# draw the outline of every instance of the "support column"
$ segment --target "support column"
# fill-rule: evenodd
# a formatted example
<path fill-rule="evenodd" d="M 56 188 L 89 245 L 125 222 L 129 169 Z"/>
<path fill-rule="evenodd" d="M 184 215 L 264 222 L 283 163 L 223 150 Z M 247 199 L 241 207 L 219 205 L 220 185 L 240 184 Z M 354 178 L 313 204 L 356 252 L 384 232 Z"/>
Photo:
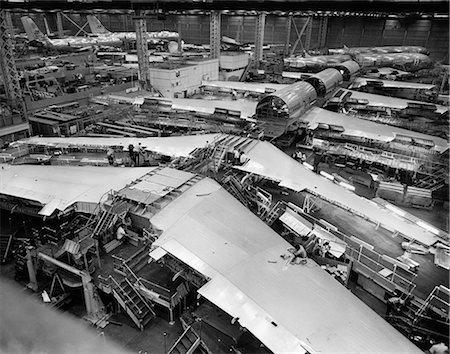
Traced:
<path fill-rule="evenodd" d="M 254 59 L 257 67 L 259 67 L 259 64 L 263 57 L 263 48 L 264 36 L 265 20 L 266 14 L 264 13 L 259 13 L 257 19 L 256 18 L 255 35 L 255 42 Z"/>
<path fill-rule="evenodd" d="M 319 36 L 318 40 L 319 48 L 320 50 L 324 48 L 326 43 L 327 32 L 328 24 L 328 16 L 324 16 L 326 17 L 320 17 L 319 28 Z"/>
<path fill-rule="evenodd" d="M 212 10 L 210 17 L 210 57 L 213 59 L 218 59 L 220 56 L 221 33 L 221 15 L 220 11 Z"/>
<path fill-rule="evenodd" d="M 5 16 L 6 24 L 9 30 L 10 35 L 13 36 L 14 34 L 14 29 L 12 21 L 11 13 L 9 11 L 5 11 Z"/>
<path fill-rule="evenodd" d="M 3 78 L 6 94 L 9 103 L 21 116 L 22 121 L 26 122 L 26 111 L 20 86 L 18 73 L 15 64 L 13 48 L 9 27 L 7 23 L 7 19 L 8 15 L 6 10 L 0 10 L 0 71 Z"/>
<path fill-rule="evenodd" d="M 178 16 L 177 23 L 178 41 L 177 40 L 178 47 L 178 51 L 181 55 L 182 51 L 181 32 L 181 27 L 182 29 L 180 18 L 180 16 Z"/>
<path fill-rule="evenodd" d="M 149 65 L 148 43 L 147 38 L 147 29 L 146 20 L 147 19 L 143 18 L 144 14 L 142 10 L 137 10 L 135 14 L 139 17 L 135 19 L 136 37 L 136 45 L 138 60 L 138 64 L 139 68 L 138 73 L 140 85 L 142 89 L 146 90 L 150 90 L 151 86 L 150 84 Z"/>
<path fill-rule="evenodd" d="M 309 50 L 311 45 L 312 28 L 313 22 L 313 18 L 311 15 L 308 19 L 308 23 L 306 29 L 304 50 Z"/>
<path fill-rule="evenodd" d="M 286 38 L 284 50 L 284 55 L 287 56 L 289 55 L 290 39 L 291 34 L 291 30 L 293 15 L 289 15 L 287 20 L 286 27 Z"/>
<path fill-rule="evenodd" d="M 59 39 L 64 37 L 64 34 L 62 20 L 61 12 L 57 12 L 56 14 L 57 18 L 57 29 Z"/>

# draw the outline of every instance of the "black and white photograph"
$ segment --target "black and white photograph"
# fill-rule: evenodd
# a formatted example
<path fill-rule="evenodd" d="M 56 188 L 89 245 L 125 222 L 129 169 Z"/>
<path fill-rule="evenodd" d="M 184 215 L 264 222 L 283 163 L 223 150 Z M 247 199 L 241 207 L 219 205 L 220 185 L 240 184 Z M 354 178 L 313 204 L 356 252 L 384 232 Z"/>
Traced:
<path fill-rule="evenodd" d="M 448 354 L 450 333 L 449 142 L 449 0 L 0 0 L 0 354 L 391 354 Z"/>

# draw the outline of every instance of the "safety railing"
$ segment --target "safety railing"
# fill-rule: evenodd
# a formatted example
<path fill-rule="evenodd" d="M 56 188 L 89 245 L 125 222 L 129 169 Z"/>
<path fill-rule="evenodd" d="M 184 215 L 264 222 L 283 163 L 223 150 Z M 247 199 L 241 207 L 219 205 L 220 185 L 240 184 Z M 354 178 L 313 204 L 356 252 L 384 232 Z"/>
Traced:
<path fill-rule="evenodd" d="M 406 293 L 410 293 L 415 289 L 416 285 L 414 281 L 417 276 L 417 274 L 407 269 L 406 265 L 402 267 L 401 262 L 391 261 L 390 257 L 384 256 L 377 252 L 372 250 L 373 246 L 353 236 L 349 236 L 343 233 L 336 228 L 306 213 L 300 208 L 291 203 L 287 203 L 292 209 L 306 217 L 306 219 L 325 228 L 331 233 L 346 243 L 346 248 L 345 255 L 363 269 L 367 275 L 379 283 L 392 285 Z M 385 268 L 387 271 L 380 273 Z"/>
<path fill-rule="evenodd" d="M 98 275 L 98 279 L 100 279 L 104 285 L 109 286 L 118 293 L 119 297 L 124 301 L 125 305 L 135 310 L 133 312 L 141 314 L 143 312 L 142 311 L 136 303 L 129 295 L 122 286 L 118 283 L 116 279 L 110 275 L 106 278 L 99 276 Z M 127 284 L 131 285 L 127 280 Z"/>

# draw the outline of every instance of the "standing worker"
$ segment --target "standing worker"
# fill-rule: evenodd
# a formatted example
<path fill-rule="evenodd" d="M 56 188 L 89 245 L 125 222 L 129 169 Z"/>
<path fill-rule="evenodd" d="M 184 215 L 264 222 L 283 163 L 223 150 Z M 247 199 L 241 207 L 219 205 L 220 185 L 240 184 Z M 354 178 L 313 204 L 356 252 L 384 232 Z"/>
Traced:
<path fill-rule="evenodd" d="M 108 147 L 107 152 L 107 157 L 109 164 L 109 165 L 113 165 L 114 163 L 114 149 L 112 147 Z"/>
<path fill-rule="evenodd" d="M 129 144 L 128 149 L 128 151 L 130 159 L 130 164 L 134 164 L 135 157 L 134 156 L 134 148 L 133 144 Z"/>
<path fill-rule="evenodd" d="M 135 158 L 135 163 L 138 167 L 140 163 L 140 155 L 141 155 L 143 150 L 141 144 L 142 143 L 138 143 L 138 146 L 136 147 Z"/>

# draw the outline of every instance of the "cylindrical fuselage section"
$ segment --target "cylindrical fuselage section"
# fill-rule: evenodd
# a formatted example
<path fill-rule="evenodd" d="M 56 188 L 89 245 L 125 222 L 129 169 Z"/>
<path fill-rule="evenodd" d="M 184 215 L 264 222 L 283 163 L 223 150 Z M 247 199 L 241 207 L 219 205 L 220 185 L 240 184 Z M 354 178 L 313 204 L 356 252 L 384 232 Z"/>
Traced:
<path fill-rule="evenodd" d="M 323 97 L 342 83 L 343 77 L 340 72 L 336 69 L 332 68 L 328 68 L 316 74 L 310 76 L 306 81 L 312 85 L 316 89 L 317 97 Z"/>
<path fill-rule="evenodd" d="M 315 101 L 317 97 L 316 91 L 314 87 L 308 83 L 300 81 L 288 86 L 269 95 L 260 100 L 256 108 L 256 113 L 257 119 L 264 127 L 265 136 L 278 136 L 284 133 L 287 127 L 298 119 L 304 112 L 310 108 Z"/>
<path fill-rule="evenodd" d="M 389 67 L 400 68 L 407 71 L 413 71 L 432 66 L 432 60 L 427 56 L 423 54 L 415 53 L 392 53 L 390 54 L 360 54 L 355 56 L 355 61 L 362 67 Z"/>
<path fill-rule="evenodd" d="M 422 54 L 429 55 L 429 52 L 427 48 L 419 46 L 383 46 L 381 47 L 356 47 L 352 48 L 332 49 L 328 50 L 332 54 L 348 54 L 352 55 L 365 54 L 376 54 L 399 53 L 418 53 Z"/>
<path fill-rule="evenodd" d="M 335 66 L 335 69 L 339 70 L 339 71 L 343 77 L 344 82 L 345 81 L 349 81 L 351 77 L 357 73 L 360 69 L 360 67 L 358 63 L 354 61 L 350 60 L 345 62 L 344 62 Z"/>

